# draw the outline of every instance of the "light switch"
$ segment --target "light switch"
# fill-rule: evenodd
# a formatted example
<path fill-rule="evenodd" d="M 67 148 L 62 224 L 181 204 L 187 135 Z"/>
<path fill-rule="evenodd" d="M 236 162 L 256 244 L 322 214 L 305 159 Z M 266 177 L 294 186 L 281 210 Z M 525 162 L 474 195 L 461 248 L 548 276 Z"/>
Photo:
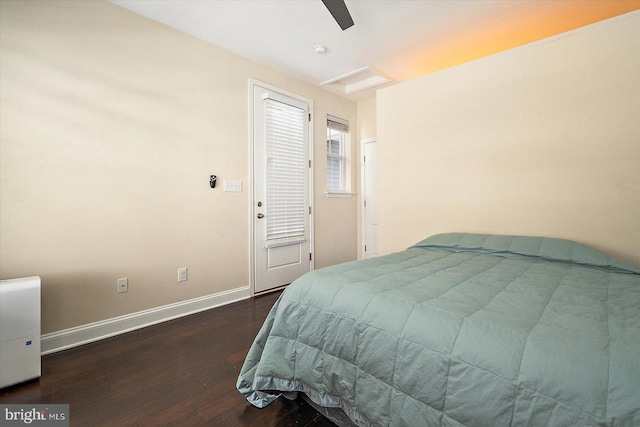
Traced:
<path fill-rule="evenodd" d="M 224 180 L 224 192 L 242 192 L 242 182 L 238 180 Z"/>

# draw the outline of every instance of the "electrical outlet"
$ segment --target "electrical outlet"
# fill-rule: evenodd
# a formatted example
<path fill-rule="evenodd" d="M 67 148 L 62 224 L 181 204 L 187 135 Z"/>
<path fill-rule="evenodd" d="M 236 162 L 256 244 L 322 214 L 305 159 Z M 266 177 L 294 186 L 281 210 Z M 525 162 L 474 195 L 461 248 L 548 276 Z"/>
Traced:
<path fill-rule="evenodd" d="M 117 292 L 119 293 L 123 293 L 128 292 L 128 278 L 119 278 L 117 282 Z"/>
<path fill-rule="evenodd" d="M 178 282 L 183 282 L 187 281 L 187 268 L 185 267 L 183 268 L 179 268 L 178 271 Z"/>

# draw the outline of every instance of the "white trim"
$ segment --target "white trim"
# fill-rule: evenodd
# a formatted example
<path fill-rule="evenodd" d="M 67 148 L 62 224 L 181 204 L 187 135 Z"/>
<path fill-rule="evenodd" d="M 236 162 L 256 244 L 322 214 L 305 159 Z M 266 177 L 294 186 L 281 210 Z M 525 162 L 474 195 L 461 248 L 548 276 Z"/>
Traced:
<path fill-rule="evenodd" d="M 360 192 L 361 196 L 360 200 L 361 212 L 361 259 L 365 259 L 366 251 L 365 252 L 366 236 L 366 209 L 364 208 L 365 186 L 365 159 L 364 154 L 365 148 L 365 144 L 370 143 L 377 143 L 377 138 L 368 138 L 361 140 L 360 158 L 361 166 L 361 177 L 360 181 L 361 185 Z"/>
<path fill-rule="evenodd" d="M 326 154 L 327 164 L 329 159 L 337 159 L 341 160 L 341 180 L 339 189 L 329 188 L 327 184 L 325 193 L 327 197 L 351 197 L 351 191 L 353 187 L 352 176 L 352 142 L 351 133 L 349 129 L 349 121 L 327 114 L 326 128 L 327 126 L 326 142 L 328 145 L 331 131 L 340 133 L 342 137 L 339 145 L 341 154 L 330 154 L 328 148 Z M 329 121 L 345 124 L 346 129 L 342 130 L 329 126 Z M 326 185 L 329 180 L 329 171 L 327 166 Z M 330 194 L 346 194 L 347 196 L 337 195 L 339 196 L 333 196 Z M 331 174 L 333 179 L 333 174 Z"/>
<path fill-rule="evenodd" d="M 121 316 L 47 334 L 41 336 L 41 354 L 44 355 L 78 346 L 131 331 L 217 307 L 250 298 L 250 292 L 249 285 L 209 295 Z"/>
<path fill-rule="evenodd" d="M 255 288 L 255 231 L 254 216 L 256 213 L 254 203 L 255 194 L 254 185 L 254 146 L 253 142 L 254 134 L 254 87 L 260 84 L 260 82 L 249 77 L 248 82 L 248 116 L 249 124 L 248 122 L 249 164 L 248 168 L 249 172 L 249 207 L 248 211 L 250 216 L 249 221 L 250 228 L 249 233 L 249 262 L 250 294 L 252 297 L 256 295 Z"/>
<path fill-rule="evenodd" d="M 314 244 L 315 240 L 314 225 L 315 216 L 314 199 L 314 172 L 315 168 L 314 151 L 314 120 L 315 122 L 314 104 L 313 100 L 309 100 L 309 110 L 311 115 L 311 119 L 309 123 L 309 159 L 310 163 L 309 174 L 309 194 L 310 216 L 310 232 L 309 236 L 310 240 L 310 246 L 309 248 L 311 256 L 310 265 L 310 271 L 315 270 L 315 249 Z"/>
<path fill-rule="evenodd" d="M 335 192 L 326 191 L 325 194 L 327 198 L 350 198 L 355 194 L 348 192 Z"/>

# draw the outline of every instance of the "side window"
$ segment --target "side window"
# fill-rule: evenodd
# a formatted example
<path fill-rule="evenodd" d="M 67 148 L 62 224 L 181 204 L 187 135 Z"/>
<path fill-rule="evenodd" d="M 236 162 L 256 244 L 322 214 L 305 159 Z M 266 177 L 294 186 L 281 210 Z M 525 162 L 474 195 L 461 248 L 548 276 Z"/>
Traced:
<path fill-rule="evenodd" d="M 348 121 L 331 116 L 327 116 L 327 193 L 342 193 L 350 191 L 349 182 L 347 149 L 349 136 L 349 126 Z"/>

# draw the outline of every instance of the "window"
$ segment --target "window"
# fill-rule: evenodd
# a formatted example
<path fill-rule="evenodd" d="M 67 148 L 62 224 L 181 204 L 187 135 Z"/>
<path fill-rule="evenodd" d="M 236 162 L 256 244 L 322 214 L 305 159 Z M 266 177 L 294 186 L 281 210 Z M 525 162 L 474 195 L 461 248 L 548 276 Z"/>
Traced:
<path fill-rule="evenodd" d="M 348 145 L 347 142 L 348 138 L 349 126 L 348 121 L 343 120 L 329 115 L 327 118 L 327 193 L 338 192 L 348 192 L 349 186 L 347 171 L 348 161 L 346 153 Z"/>

